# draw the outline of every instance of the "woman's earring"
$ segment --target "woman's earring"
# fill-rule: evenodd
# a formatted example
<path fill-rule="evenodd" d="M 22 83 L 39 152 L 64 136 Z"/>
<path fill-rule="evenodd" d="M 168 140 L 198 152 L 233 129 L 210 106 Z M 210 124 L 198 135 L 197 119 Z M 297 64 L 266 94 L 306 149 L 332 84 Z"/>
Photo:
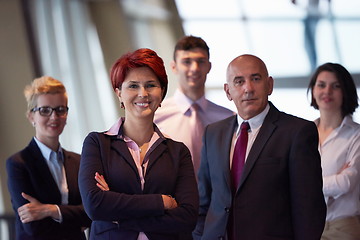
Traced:
<path fill-rule="evenodd" d="M 160 102 L 158 107 L 161 107 L 161 103 Z"/>
<path fill-rule="evenodd" d="M 125 109 L 125 107 L 123 102 L 120 102 L 120 107 L 123 109 Z"/>
<path fill-rule="evenodd" d="M 35 122 L 32 122 L 32 126 L 35 127 L 36 123 L 35 125 Z"/>

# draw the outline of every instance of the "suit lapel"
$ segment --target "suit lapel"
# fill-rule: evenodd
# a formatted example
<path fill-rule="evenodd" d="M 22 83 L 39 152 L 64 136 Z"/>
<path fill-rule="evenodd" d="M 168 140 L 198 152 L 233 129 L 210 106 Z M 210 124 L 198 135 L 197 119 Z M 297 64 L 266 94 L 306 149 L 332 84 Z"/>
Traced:
<path fill-rule="evenodd" d="M 78 182 L 77 177 L 79 168 L 75 165 L 76 161 L 72 161 L 76 159 L 72 159 L 71 155 L 64 149 L 62 149 L 64 154 L 64 165 L 66 177 L 66 179 L 68 187 L 68 200 L 70 202 L 68 203 L 73 202 L 73 198 L 74 194 L 73 193 L 76 188 L 77 188 Z"/>
<path fill-rule="evenodd" d="M 161 142 L 160 143 L 156 145 L 155 149 L 149 155 L 149 160 L 147 170 L 147 172 L 150 171 L 150 170 L 154 164 L 163 152 L 167 149 L 167 145 L 162 141 L 165 141 L 161 138 L 157 140 Z"/>
<path fill-rule="evenodd" d="M 237 127 L 237 117 L 236 115 L 232 117 L 231 117 L 226 121 L 224 122 L 222 131 L 220 131 L 220 136 L 216 139 L 218 139 L 218 146 L 223 146 L 218 148 L 222 151 L 219 156 L 223 156 L 222 157 L 218 159 L 224 159 L 225 157 L 225 161 L 220 162 L 221 166 L 219 166 L 219 169 L 226 169 L 223 172 L 225 180 L 230 192 L 231 192 L 231 176 L 230 157 L 231 159 L 230 153 L 233 135 L 234 135 L 235 127 Z"/>
<path fill-rule="evenodd" d="M 245 180 L 249 175 L 260 154 L 265 146 L 267 142 L 277 127 L 277 125 L 273 123 L 278 119 L 278 117 L 279 111 L 269 102 L 270 106 L 270 110 L 265 118 L 263 123 L 255 140 L 252 147 L 249 152 L 244 168 L 243 173 L 241 176 L 240 182 L 238 190 L 240 189 Z"/>
<path fill-rule="evenodd" d="M 117 139 L 112 141 L 111 146 L 118 154 L 122 156 L 123 159 L 130 165 L 133 170 L 138 176 L 138 173 L 136 165 L 126 144 L 124 141 L 124 140 L 117 138 Z M 110 152 L 110 149 L 109 150 Z"/>
<path fill-rule="evenodd" d="M 61 203 L 61 195 L 57 185 L 43 156 L 41 152 L 34 139 L 33 138 L 29 145 L 29 149 L 30 155 L 25 155 L 24 158 L 29 166 L 32 166 L 34 173 L 39 179 L 39 182 L 44 183 L 42 184 L 47 185 L 43 187 L 47 191 L 51 190 L 52 192 L 48 194 L 54 196 L 53 201 L 59 202 L 60 201 Z"/>

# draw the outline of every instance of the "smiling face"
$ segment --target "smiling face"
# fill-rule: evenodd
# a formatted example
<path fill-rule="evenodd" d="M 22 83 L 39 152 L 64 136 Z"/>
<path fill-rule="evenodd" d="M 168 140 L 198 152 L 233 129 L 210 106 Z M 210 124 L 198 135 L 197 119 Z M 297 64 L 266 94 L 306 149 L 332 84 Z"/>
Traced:
<path fill-rule="evenodd" d="M 179 86 L 183 93 L 187 95 L 192 92 L 199 92 L 203 94 L 206 78 L 211 68 L 211 64 L 209 61 L 209 57 L 207 53 L 204 49 L 199 48 L 195 48 L 190 50 L 176 50 L 176 59 L 171 64 L 172 69 L 175 74 L 178 75 L 179 82 Z"/>
<path fill-rule="evenodd" d="M 155 112 L 162 100 L 163 91 L 161 87 L 160 83 L 158 79 L 151 69 L 147 67 L 142 67 L 138 68 L 135 68 L 129 71 L 120 89 L 116 88 L 116 93 L 119 98 L 120 102 L 124 103 L 125 111 L 125 118 L 150 118 L 152 122 Z"/>
<path fill-rule="evenodd" d="M 334 73 L 327 71 L 323 71 L 319 73 L 319 74 L 316 80 L 313 90 L 313 96 L 317 104 L 320 111 L 342 112 L 341 110 L 343 95 L 341 87 L 339 82 Z"/>
<path fill-rule="evenodd" d="M 36 134 L 36 138 L 43 143 L 49 147 L 52 143 L 58 141 L 59 135 L 62 133 L 66 123 L 67 117 L 67 113 L 63 116 L 59 116 L 54 110 L 50 116 L 41 116 L 38 110 L 35 112 L 31 112 L 28 114 L 28 118 L 35 128 Z M 42 94 L 38 96 L 37 101 L 37 107 L 43 107 L 47 106 L 53 108 L 57 107 L 62 106 L 66 107 L 68 99 L 65 93 L 57 93 L 55 94 Z"/>
<path fill-rule="evenodd" d="M 233 100 L 237 108 L 238 114 L 245 120 L 252 118 L 262 112 L 265 108 L 268 102 L 268 96 L 272 93 L 273 87 L 273 81 L 272 77 L 269 77 L 265 64 L 257 57 L 250 55 L 242 55 L 231 62 L 228 67 L 227 72 L 227 83 L 224 84 L 224 89 L 229 100 Z"/>

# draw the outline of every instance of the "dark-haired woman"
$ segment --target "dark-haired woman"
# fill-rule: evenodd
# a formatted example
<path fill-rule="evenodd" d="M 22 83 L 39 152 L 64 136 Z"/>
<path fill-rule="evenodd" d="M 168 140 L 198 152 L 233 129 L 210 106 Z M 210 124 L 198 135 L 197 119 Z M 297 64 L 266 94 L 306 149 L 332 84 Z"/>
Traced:
<path fill-rule="evenodd" d="M 312 100 L 311 105 L 320 111 L 320 118 L 315 120 L 319 134 L 319 151 L 321 155 L 321 159 L 323 174 L 323 190 L 327 206 L 327 214 L 325 227 L 321 240 L 353 240 L 360 239 L 360 222 L 358 217 L 360 210 L 360 125 L 352 120 L 352 115 L 358 106 L 358 97 L 355 84 L 351 75 L 342 65 L 334 63 L 327 63 L 318 67 L 310 81 L 309 88 L 309 92 L 311 89 Z"/>

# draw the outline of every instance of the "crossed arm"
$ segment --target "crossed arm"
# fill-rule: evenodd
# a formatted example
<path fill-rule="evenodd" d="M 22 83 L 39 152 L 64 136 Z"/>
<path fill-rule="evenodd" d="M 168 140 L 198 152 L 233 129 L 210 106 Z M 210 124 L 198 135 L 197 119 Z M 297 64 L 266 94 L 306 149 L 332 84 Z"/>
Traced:
<path fill-rule="evenodd" d="M 165 210 L 166 209 L 172 209 L 177 207 L 177 203 L 175 199 L 173 197 L 166 195 L 162 195 L 162 198 Z M 108 191 L 110 190 L 107 183 L 106 182 L 103 176 L 96 172 L 95 175 L 95 180 L 97 181 L 96 186 L 100 188 L 103 191 Z"/>
<path fill-rule="evenodd" d="M 60 221 L 60 213 L 58 207 L 54 204 L 43 204 L 33 197 L 23 192 L 21 194 L 23 198 L 29 201 L 30 202 L 23 205 L 17 209 L 20 219 L 23 223 L 28 223 L 34 221 L 43 219 L 47 217 L 50 217 L 58 221 Z"/>

